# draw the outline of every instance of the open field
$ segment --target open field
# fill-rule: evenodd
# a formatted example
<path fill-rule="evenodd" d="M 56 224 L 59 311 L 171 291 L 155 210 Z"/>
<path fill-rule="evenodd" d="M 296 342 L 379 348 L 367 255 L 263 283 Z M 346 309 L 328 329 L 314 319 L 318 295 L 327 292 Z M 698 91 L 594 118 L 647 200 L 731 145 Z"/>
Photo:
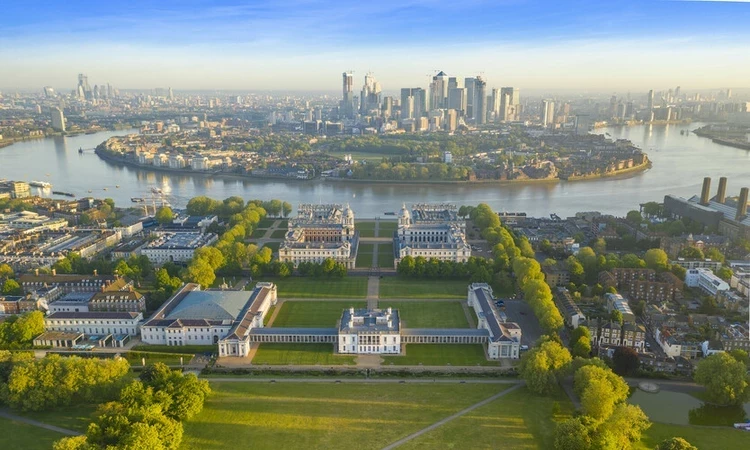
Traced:
<path fill-rule="evenodd" d="M 380 299 L 405 298 L 432 299 L 438 298 L 443 299 L 466 299 L 467 293 L 468 282 L 459 280 L 450 280 L 446 281 L 434 280 L 405 279 L 397 277 L 384 277 L 380 282 Z"/>
<path fill-rule="evenodd" d="M 212 382 L 213 394 L 207 399 L 203 412 L 184 424 L 185 430 L 182 448 L 208 450 L 235 447 L 240 443 L 252 443 L 252 448 L 263 449 L 288 448 L 323 449 L 378 449 L 510 387 L 510 385 L 455 384 L 447 385 L 424 385 L 420 384 L 383 386 L 364 384 L 224 383 Z"/>
<path fill-rule="evenodd" d="M 72 406 L 55 408 L 51 410 L 45 411 L 17 413 L 19 415 L 51 425 L 84 433 L 94 418 L 98 405 L 83 404 Z"/>
<path fill-rule="evenodd" d="M 251 235 L 251 238 L 262 238 L 268 230 L 267 228 L 258 228 L 253 231 Z"/>
<path fill-rule="evenodd" d="M 262 343 L 259 347 L 251 363 L 257 365 L 261 364 L 278 365 L 354 365 L 356 357 L 351 355 L 339 355 L 334 353 L 333 344 L 312 344 Z"/>
<path fill-rule="evenodd" d="M 287 230 L 285 229 L 277 229 L 272 232 L 270 237 L 278 239 L 283 238 L 285 237 Z"/>
<path fill-rule="evenodd" d="M 268 323 L 273 314 L 274 311 L 277 305 L 271 305 L 268 310 L 264 318 L 263 322 L 264 326 L 267 326 Z"/>
<path fill-rule="evenodd" d="M 392 237 L 394 233 L 398 227 L 398 223 L 395 221 L 379 221 L 379 230 L 378 237 Z"/>
<path fill-rule="evenodd" d="M 281 307 L 273 324 L 273 327 L 292 327 L 315 328 L 334 328 L 344 309 L 351 307 L 362 308 L 366 307 L 366 302 L 362 301 L 349 302 L 343 301 L 317 301 L 313 302 L 303 301 L 296 302 L 292 301 L 285 301 Z"/>
<path fill-rule="evenodd" d="M 681 437 L 685 439 L 700 450 L 721 449 L 733 449 L 750 448 L 750 433 L 727 427 L 720 428 L 712 427 L 688 426 L 666 424 L 655 422 L 651 426 L 644 434 L 640 443 L 636 448 L 641 449 L 653 449 L 657 444 L 666 439 L 673 437 Z"/>
<path fill-rule="evenodd" d="M 379 244 L 378 249 L 378 266 L 382 268 L 394 268 L 394 263 L 393 244 Z"/>
<path fill-rule="evenodd" d="M 257 227 L 260 228 L 264 228 L 266 229 L 271 227 L 275 221 L 277 219 L 268 218 L 264 218 L 258 223 Z"/>
<path fill-rule="evenodd" d="M 357 268 L 366 267 L 370 267 L 372 263 L 374 244 L 364 244 L 360 243 L 357 253 L 356 266 Z"/>
<path fill-rule="evenodd" d="M 46 450 L 51 449 L 54 442 L 66 436 L 58 433 L 30 425 L 3 418 L 0 418 L 0 440 L 4 449 L 41 450 Z"/>
<path fill-rule="evenodd" d="M 370 238 L 375 236 L 375 222 L 355 222 L 355 228 L 359 233 L 360 238 Z"/>
<path fill-rule="evenodd" d="M 265 245 L 259 247 L 259 249 L 262 247 L 267 247 L 271 249 L 273 253 L 278 253 L 278 250 L 281 243 L 279 242 L 268 242 L 264 244 Z M 256 245 L 258 245 L 257 242 L 250 242 Z"/>
<path fill-rule="evenodd" d="M 456 366 L 478 366 L 476 365 L 489 366 L 498 365 L 499 363 L 495 361 L 488 361 L 485 355 L 483 346 L 480 344 L 405 344 L 405 350 L 406 354 L 397 356 L 383 356 L 383 365 L 406 365 L 443 366 L 447 365 Z"/>
<path fill-rule="evenodd" d="M 560 390 L 552 398 L 537 396 L 526 389 L 522 388 L 475 410 L 404 444 L 400 449 L 418 449 L 433 448 L 456 449 L 467 448 L 467 443 L 471 443 L 468 448 L 547 449 L 553 448 L 555 424 L 571 417 L 573 412 L 572 404 Z M 559 411 L 553 414 L 553 402 L 559 403 Z"/>
<path fill-rule="evenodd" d="M 378 303 L 380 308 L 386 308 L 390 307 L 398 309 L 402 323 L 402 327 L 409 328 L 468 328 L 469 326 L 466 317 L 459 301 L 450 301 L 420 302 L 415 301 L 403 302 L 382 301 Z"/>
<path fill-rule="evenodd" d="M 340 298 L 365 298 L 367 291 L 367 277 L 325 278 L 299 277 L 277 278 L 271 278 L 265 277 L 258 280 L 261 281 L 271 281 L 277 284 L 279 298 L 317 298 L 321 299 Z"/>

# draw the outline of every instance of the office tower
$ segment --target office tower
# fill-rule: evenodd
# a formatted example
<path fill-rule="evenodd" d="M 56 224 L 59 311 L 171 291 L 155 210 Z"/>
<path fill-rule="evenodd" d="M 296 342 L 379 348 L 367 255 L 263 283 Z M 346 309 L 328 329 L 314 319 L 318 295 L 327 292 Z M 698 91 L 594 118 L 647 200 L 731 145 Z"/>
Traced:
<path fill-rule="evenodd" d="M 446 105 L 448 94 L 448 86 L 449 80 L 447 75 L 441 70 L 437 75 L 432 78 L 432 82 L 430 85 L 430 109 L 442 109 L 446 107 Z"/>
<path fill-rule="evenodd" d="M 445 129 L 448 131 L 454 131 L 457 129 L 458 119 L 458 112 L 453 108 L 447 110 L 445 121 Z"/>
<path fill-rule="evenodd" d="M 677 86 L 674 92 L 674 94 L 675 100 L 679 99 L 681 88 L 680 86 Z"/>
<path fill-rule="evenodd" d="M 344 72 L 342 75 L 342 82 L 343 98 L 341 102 L 341 113 L 344 117 L 349 118 L 353 118 L 354 114 L 353 80 L 353 74 L 350 72 Z"/>
<path fill-rule="evenodd" d="M 616 118 L 621 120 L 625 119 L 626 115 L 627 109 L 626 105 L 621 102 L 617 104 L 616 108 L 616 112 L 615 116 Z"/>
<path fill-rule="evenodd" d="M 469 119 L 473 119 L 474 115 L 474 109 L 475 87 L 475 78 L 468 77 L 464 81 L 464 86 L 466 90 L 466 117 Z"/>
<path fill-rule="evenodd" d="M 315 107 L 314 110 L 314 119 L 317 121 L 321 121 L 322 119 L 322 108 L 320 107 Z"/>
<path fill-rule="evenodd" d="M 87 76 L 84 74 L 78 74 L 78 84 L 77 93 L 80 99 L 85 99 L 90 100 L 93 98 L 93 94 L 89 85 Z"/>
<path fill-rule="evenodd" d="M 389 96 L 388 96 L 383 99 L 382 115 L 387 119 L 393 116 L 393 97 Z"/>
<path fill-rule="evenodd" d="M 500 121 L 518 121 L 520 118 L 520 96 L 518 88 L 508 87 L 502 87 L 500 94 Z"/>
<path fill-rule="evenodd" d="M 491 92 L 488 110 L 491 111 L 494 121 L 500 121 L 500 108 L 501 104 L 500 93 L 500 89 L 493 88 Z"/>
<path fill-rule="evenodd" d="M 541 122 L 543 126 L 547 126 L 554 123 L 554 101 L 550 100 L 542 100 L 540 115 Z"/>
<path fill-rule="evenodd" d="M 174 96 L 173 91 L 171 87 L 169 87 L 168 90 L 168 98 L 171 102 L 172 101 L 174 100 Z"/>
<path fill-rule="evenodd" d="M 46 98 L 53 98 L 55 95 L 54 89 L 53 88 L 49 86 L 45 86 L 43 89 L 45 97 Z"/>
<path fill-rule="evenodd" d="M 427 113 L 427 94 L 425 90 L 421 88 L 403 88 L 401 91 L 401 119 L 418 119 Z"/>
<path fill-rule="evenodd" d="M 381 101 L 381 89 L 379 84 L 371 73 L 368 73 L 365 77 L 363 86 L 360 97 L 360 113 L 364 115 L 373 110 L 379 109 Z"/>
<path fill-rule="evenodd" d="M 593 123 L 589 115 L 577 115 L 575 118 L 575 131 L 577 135 L 587 135 Z"/>
<path fill-rule="evenodd" d="M 474 80 L 475 89 L 474 90 L 474 122 L 478 125 L 486 124 L 487 110 L 486 82 L 481 76 L 477 76 Z"/>
<path fill-rule="evenodd" d="M 654 106 L 654 90 L 649 90 L 647 98 L 647 106 L 649 110 L 653 110 Z"/>
<path fill-rule="evenodd" d="M 65 121 L 64 116 L 62 110 L 58 108 L 51 108 L 51 118 L 52 128 L 58 131 L 66 132 Z"/>
<path fill-rule="evenodd" d="M 455 77 L 450 77 L 448 80 L 448 90 L 450 93 L 450 89 L 461 88 L 463 88 L 463 82 L 464 81 L 459 78 Z"/>
<path fill-rule="evenodd" d="M 448 98 L 448 103 L 447 107 L 456 110 L 457 115 L 464 115 L 466 111 L 467 98 L 466 89 L 462 87 L 455 87 L 449 89 Z"/>

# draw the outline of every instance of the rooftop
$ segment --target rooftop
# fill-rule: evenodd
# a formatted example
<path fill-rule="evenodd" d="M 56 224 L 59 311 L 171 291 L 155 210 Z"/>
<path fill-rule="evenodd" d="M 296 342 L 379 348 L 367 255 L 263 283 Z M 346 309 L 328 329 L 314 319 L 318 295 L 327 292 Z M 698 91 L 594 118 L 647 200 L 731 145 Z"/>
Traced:
<path fill-rule="evenodd" d="M 364 332 L 381 333 L 387 333 L 398 332 L 400 328 L 400 317 L 397 309 L 388 308 L 384 310 L 378 309 L 369 310 L 349 308 L 343 311 L 340 324 L 340 332 L 347 333 L 360 333 Z"/>
<path fill-rule="evenodd" d="M 253 296 L 253 292 L 243 291 L 190 291 L 168 314 L 164 319 L 195 319 L 218 320 L 234 320 L 238 318 L 243 309 Z"/>

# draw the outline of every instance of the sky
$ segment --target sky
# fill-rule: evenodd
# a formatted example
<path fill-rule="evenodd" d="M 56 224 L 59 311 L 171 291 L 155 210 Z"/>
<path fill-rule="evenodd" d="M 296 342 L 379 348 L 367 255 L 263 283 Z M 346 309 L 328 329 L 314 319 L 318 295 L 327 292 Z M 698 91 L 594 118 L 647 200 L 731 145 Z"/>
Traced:
<path fill-rule="evenodd" d="M 87 74 L 91 85 L 108 83 L 127 90 L 171 87 L 175 89 L 341 91 L 341 72 L 353 70 L 356 90 L 369 70 L 387 91 L 427 85 L 428 76 L 439 70 L 460 77 L 483 75 L 490 87 L 509 86 L 535 90 L 554 89 L 597 91 L 664 89 L 680 85 L 683 89 L 750 88 L 750 1 L 573 0 L 551 1 L 495 0 L 412 0 L 346 1 L 292 0 L 280 1 L 190 0 L 68 1 L 4 0 L 0 25 L 0 89 L 39 89 L 47 85 L 60 89 L 73 89 L 78 72 Z"/>

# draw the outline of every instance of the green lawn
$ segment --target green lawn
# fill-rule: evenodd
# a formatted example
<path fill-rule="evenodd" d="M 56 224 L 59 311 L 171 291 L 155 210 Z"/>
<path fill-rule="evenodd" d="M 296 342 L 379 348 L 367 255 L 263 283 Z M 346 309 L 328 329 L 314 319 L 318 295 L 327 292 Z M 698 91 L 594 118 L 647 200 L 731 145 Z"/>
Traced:
<path fill-rule="evenodd" d="M 378 266 L 382 268 L 394 268 L 394 263 L 393 244 L 379 244 L 378 249 Z"/>
<path fill-rule="evenodd" d="M 481 344 L 405 344 L 406 354 L 397 356 L 383 356 L 384 361 L 382 365 L 410 365 L 439 366 L 450 365 L 454 366 L 499 365 L 494 361 L 488 361 L 485 356 L 484 349 Z"/>
<path fill-rule="evenodd" d="M 269 228 L 272 226 L 276 219 L 266 218 L 265 218 L 258 223 L 258 228 Z"/>
<path fill-rule="evenodd" d="M 255 449 L 299 448 L 312 449 L 380 449 L 389 444 L 505 389 L 509 385 L 463 384 L 434 385 L 430 384 L 384 385 L 357 383 L 336 384 L 332 383 L 231 383 L 211 382 L 214 393 L 207 399 L 203 412 L 184 424 L 185 431 L 182 448 L 207 450 L 249 446 Z"/>
<path fill-rule="evenodd" d="M 457 449 L 470 448 L 493 449 L 497 448 L 510 449 L 553 449 L 555 424 L 571 417 L 573 412 L 572 405 L 563 392 L 559 391 L 551 397 L 537 396 L 523 387 L 404 444 L 400 449 Z M 559 403 L 559 410 L 553 414 L 553 402 Z"/>
<path fill-rule="evenodd" d="M 398 309 L 402 323 L 402 327 L 409 328 L 468 328 L 469 326 L 464 312 L 460 302 L 456 301 L 414 302 L 396 302 L 382 301 L 378 303 L 380 308 L 386 308 L 390 307 Z"/>
<path fill-rule="evenodd" d="M 727 427 L 722 428 L 693 426 L 675 425 L 654 422 L 650 428 L 645 432 L 640 444 L 639 449 L 653 449 L 657 444 L 666 439 L 673 437 L 681 437 L 685 439 L 700 450 L 717 449 L 733 449 L 750 448 L 750 433 Z"/>
<path fill-rule="evenodd" d="M 66 436 L 61 434 L 34 426 L 18 422 L 3 418 L 0 418 L 0 440 L 2 443 L 1 448 L 6 449 L 39 450 L 47 450 L 52 448 L 54 442 Z"/>
<path fill-rule="evenodd" d="M 287 232 L 287 230 L 285 229 L 278 229 L 272 232 L 270 237 L 279 239 L 280 238 L 284 238 Z"/>
<path fill-rule="evenodd" d="M 83 404 L 74 406 L 60 407 L 45 411 L 17 413 L 17 414 L 48 424 L 84 433 L 88 426 L 93 420 L 98 405 L 93 405 Z"/>
<path fill-rule="evenodd" d="M 144 352 L 132 352 L 123 353 L 125 358 L 133 367 L 142 367 L 143 359 L 145 359 L 146 365 L 154 364 L 160 362 L 169 365 L 180 365 L 181 363 L 180 358 L 183 358 L 182 363 L 187 364 L 191 361 L 195 354 L 181 353 L 166 353 Z"/>
<path fill-rule="evenodd" d="M 253 231 L 251 235 L 251 238 L 262 238 L 268 230 L 267 228 L 258 228 Z"/>
<path fill-rule="evenodd" d="M 351 307 L 362 308 L 366 306 L 366 302 L 362 301 L 349 302 L 343 301 L 285 301 L 281 307 L 273 324 L 273 327 L 295 327 L 318 328 L 332 328 L 336 326 L 337 320 L 339 320 L 344 309 Z"/>
<path fill-rule="evenodd" d="M 332 344 L 312 344 L 264 343 L 259 345 L 257 352 L 252 361 L 253 364 L 286 365 L 292 364 L 297 365 L 354 365 L 356 357 L 352 355 L 340 355 L 334 353 L 334 348 Z"/>
<path fill-rule="evenodd" d="M 379 228 L 378 237 L 392 237 L 394 232 L 398 229 L 398 223 L 395 221 L 379 221 Z"/>
<path fill-rule="evenodd" d="M 372 263 L 374 244 L 360 244 L 357 252 L 356 267 L 360 268 L 363 267 L 371 267 Z"/>
<path fill-rule="evenodd" d="M 278 285 L 278 296 L 281 298 L 318 298 L 322 299 L 339 298 L 365 298 L 367 293 L 367 277 L 325 278 L 300 277 L 291 277 L 280 279 L 269 279 L 263 278 L 263 281 L 272 281 Z"/>
<path fill-rule="evenodd" d="M 384 277 L 380 282 L 380 299 L 399 298 L 407 298 L 430 299 L 438 298 L 445 299 L 466 299 L 468 286 L 469 282 L 457 280 L 440 281 L 442 280 L 425 280 L 405 279 L 397 277 Z"/>
<path fill-rule="evenodd" d="M 273 315 L 273 313 L 277 305 L 271 305 L 266 314 L 263 321 L 264 326 L 268 326 L 267 325 L 270 319 Z"/>
<path fill-rule="evenodd" d="M 370 238 L 375 236 L 375 222 L 355 222 L 355 228 L 359 233 L 360 238 Z"/>
<path fill-rule="evenodd" d="M 281 242 L 269 242 L 265 244 L 262 246 L 270 248 L 274 254 L 277 254 L 280 246 Z"/>

